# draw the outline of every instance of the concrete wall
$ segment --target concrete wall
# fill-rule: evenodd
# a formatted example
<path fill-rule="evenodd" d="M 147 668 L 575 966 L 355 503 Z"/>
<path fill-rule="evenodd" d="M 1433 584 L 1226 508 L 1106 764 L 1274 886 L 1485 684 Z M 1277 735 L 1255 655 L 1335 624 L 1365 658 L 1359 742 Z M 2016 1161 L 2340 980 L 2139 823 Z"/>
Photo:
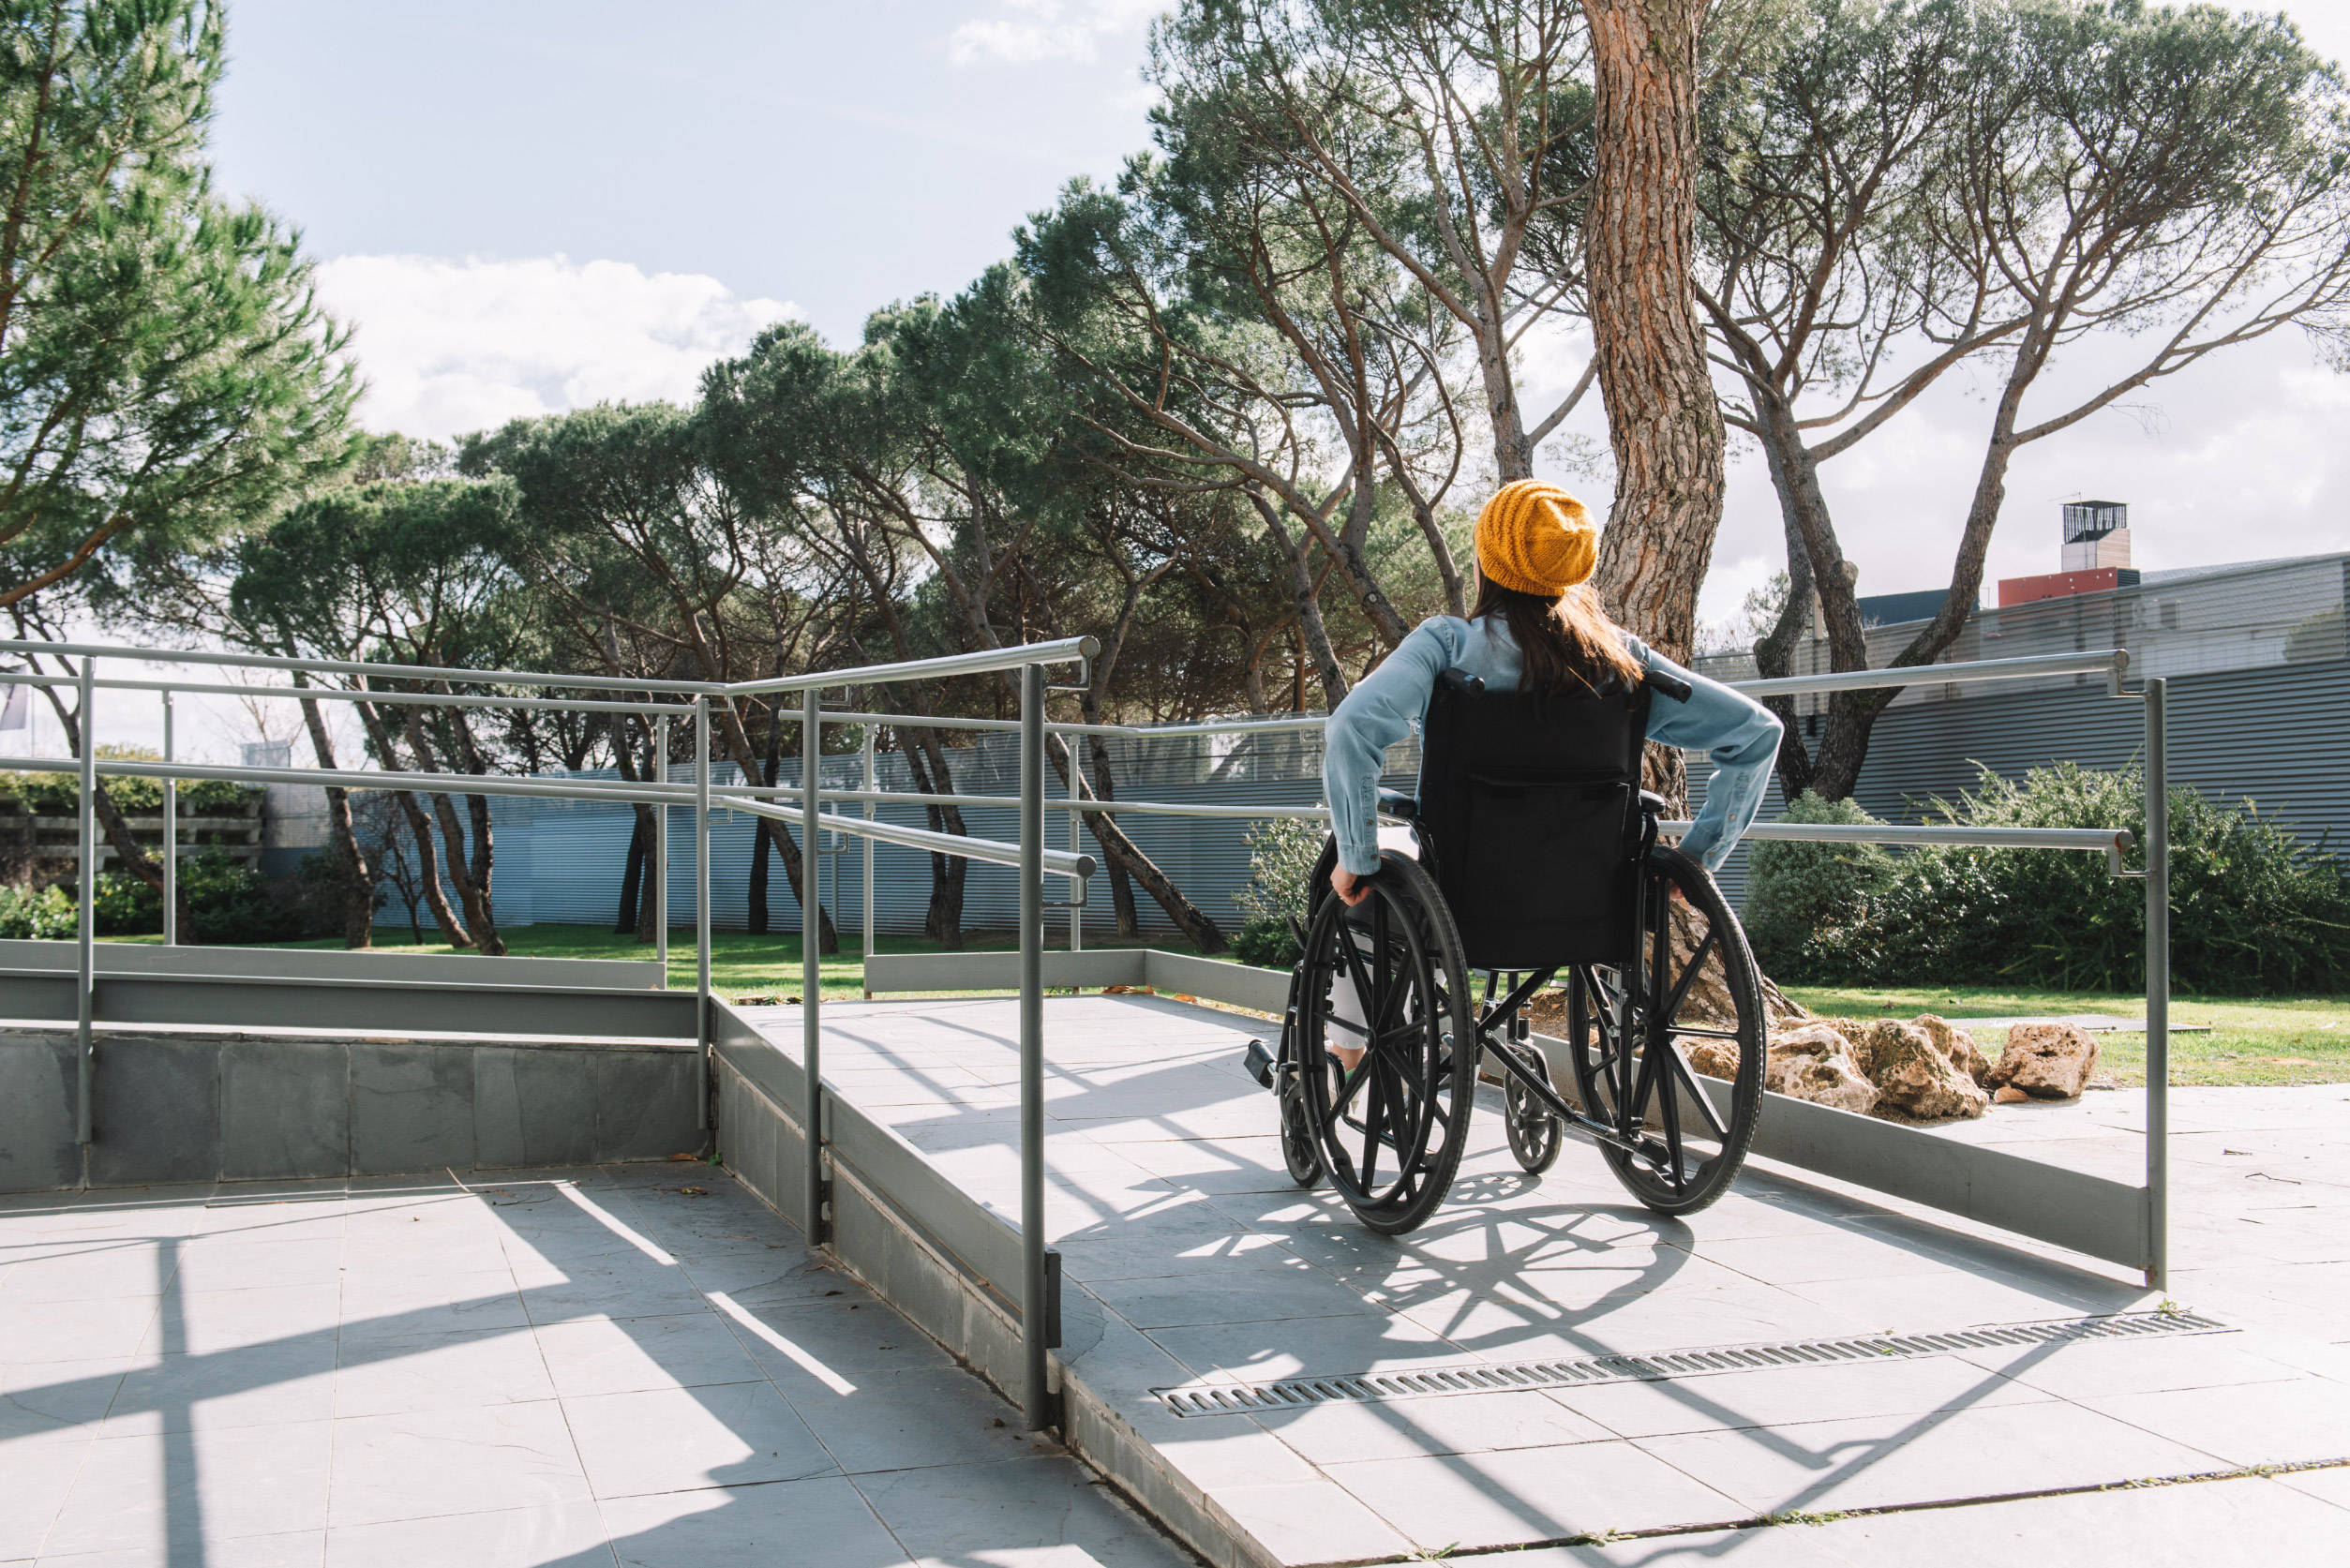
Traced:
<path fill-rule="evenodd" d="M 286 1179 L 657 1158 L 704 1148 L 707 1135 L 696 1128 L 696 1053 L 690 1043 L 434 1039 L 231 1030 L 102 1028 L 97 1033 L 92 1144 L 74 1142 L 79 1086 L 72 1028 L 37 1025 L 0 1026 L 0 1192 L 249 1179 Z"/>

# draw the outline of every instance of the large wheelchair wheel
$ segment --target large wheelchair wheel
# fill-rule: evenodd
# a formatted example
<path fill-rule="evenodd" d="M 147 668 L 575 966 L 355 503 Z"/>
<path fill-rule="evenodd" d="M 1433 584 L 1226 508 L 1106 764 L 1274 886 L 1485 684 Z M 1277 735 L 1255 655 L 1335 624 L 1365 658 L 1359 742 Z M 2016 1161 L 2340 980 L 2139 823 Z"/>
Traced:
<path fill-rule="evenodd" d="M 1367 1228 L 1391 1235 L 1421 1225 L 1446 1197 L 1458 1170 L 1474 1101 L 1477 1050 L 1470 977 L 1451 914 L 1433 881 L 1416 862 L 1389 850 L 1378 874 L 1366 882 L 1370 896 L 1352 910 L 1334 896 L 1320 902 L 1306 931 L 1299 1023 L 1299 1097 L 1332 1185 Z M 1354 1069 L 1341 1068 L 1331 1047 L 1364 1050 Z"/>
<path fill-rule="evenodd" d="M 1634 1142 L 1632 1149 L 1600 1145 L 1619 1178 L 1641 1203 L 1659 1214 L 1686 1215 L 1705 1208 L 1727 1191 L 1747 1155 L 1759 1112 L 1767 1038 L 1759 975 L 1741 927 L 1708 873 L 1678 848 L 1653 847 L 1646 864 L 1645 925 L 1635 962 L 1620 968 L 1578 964 L 1570 979 L 1567 1036 L 1584 1110 Z"/>

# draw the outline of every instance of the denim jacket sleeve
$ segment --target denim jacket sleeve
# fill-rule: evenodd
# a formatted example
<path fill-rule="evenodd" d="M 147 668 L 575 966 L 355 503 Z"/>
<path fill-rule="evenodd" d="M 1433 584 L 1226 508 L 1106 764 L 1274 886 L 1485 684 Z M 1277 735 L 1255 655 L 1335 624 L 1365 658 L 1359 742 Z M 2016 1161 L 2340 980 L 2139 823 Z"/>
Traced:
<path fill-rule="evenodd" d="M 1340 866 L 1360 876 L 1378 871 L 1375 801 L 1385 748 L 1405 738 L 1425 713 L 1437 678 L 1459 660 L 1467 632 L 1466 623 L 1442 616 L 1424 622 L 1341 701 L 1325 724 L 1325 794 L 1331 810 Z"/>
<path fill-rule="evenodd" d="M 1756 815 L 1768 784 L 1783 729 L 1780 721 L 1759 702 L 1669 661 L 1636 639 L 1626 640 L 1650 669 L 1663 669 L 1688 682 L 1693 692 L 1686 702 L 1678 702 L 1661 693 L 1653 693 L 1647 732 L 1649 739 L 1686 749 L 1707 751 L 1716 769 L 1707 784 L 1705 803 L 1680 846 L 1712 872 L 1718 870 Z"/>

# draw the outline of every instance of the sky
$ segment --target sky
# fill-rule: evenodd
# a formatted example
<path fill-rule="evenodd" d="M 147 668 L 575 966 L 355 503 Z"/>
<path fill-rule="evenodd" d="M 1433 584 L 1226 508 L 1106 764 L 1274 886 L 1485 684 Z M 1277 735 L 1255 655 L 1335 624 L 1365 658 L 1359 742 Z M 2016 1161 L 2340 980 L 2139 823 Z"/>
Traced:
<path fill-rule="evenodd" d="M 1008 252 L 1010 231 L 1077 175 L 1106 178 L 1146 142 L 1150 93 L 1140 73 L 1154 0 L 675 0 L 657 7 L 603 0 L 408 0 L 403 5 L 230 0 L 230 64 L 212 144 L 218 189 L 262 202 L 302 230 L 328 308 L 353 326 L 369 427 L 442 438 L 508 420 L 614 399 L 690 398 L 700 370 L 774 321 L 804 318 L 838 346 L 854 344 L 871 310 L 926 291 L 950 295 Z M 2132 411 L 2105 412 L 2018 457 L 1989 576 L 2055 571 L 2059 502 L 2088 497 L 2129 501 L 2139 565 L 2156 568 L 2350 549 L 2350 379 L 2321 368 L 2299 337 L 2280 336 L 2160 384 Z M 1822 474 L 1864 593 L 1942 587 L 1981 455 L 1984 388 L 1956 376 Z M 1719 620 L 1784 562 L 1777 509 L 1759 454 L 1734 452 L 1725 517 L 1700 611 Z M 1529 407 L 1572 383 L 1588 346 L 1571 338 L 1535 346 L 1524 367 Z M 2307 0 L 2285 8 L 2328 58 L 2350 57 L 2350 0 Z M 2051 386 L 2085 383 L 2112 355 L 2101 351 L 2059 365 Z M 1596 395 L 1570 424 L 1605 444 Z M 245 720 L 229 710 L 209 720 L 223 745 Z"/>

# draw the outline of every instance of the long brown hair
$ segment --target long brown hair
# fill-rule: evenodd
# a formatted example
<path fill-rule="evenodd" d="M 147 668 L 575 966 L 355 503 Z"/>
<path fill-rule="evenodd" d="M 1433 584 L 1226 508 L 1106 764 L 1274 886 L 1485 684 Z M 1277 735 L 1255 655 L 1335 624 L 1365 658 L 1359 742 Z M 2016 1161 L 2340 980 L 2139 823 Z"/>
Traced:
<path fill-rule="evenodd" d="M 1595 591 L 1588 584 L 1575 585 L 1555 600 L 1504 587 L 1481 572 L 1479 591 L 1472 619 L 1499 619 L 1508 629 L 1524 660 L 1519 690 L 1539 696 L 1603 691 L 1611 685 L 1630 685 L 1644 677 L 1644 667 L 1624 645 L 1621 631 L 1605 611 Z"/>

